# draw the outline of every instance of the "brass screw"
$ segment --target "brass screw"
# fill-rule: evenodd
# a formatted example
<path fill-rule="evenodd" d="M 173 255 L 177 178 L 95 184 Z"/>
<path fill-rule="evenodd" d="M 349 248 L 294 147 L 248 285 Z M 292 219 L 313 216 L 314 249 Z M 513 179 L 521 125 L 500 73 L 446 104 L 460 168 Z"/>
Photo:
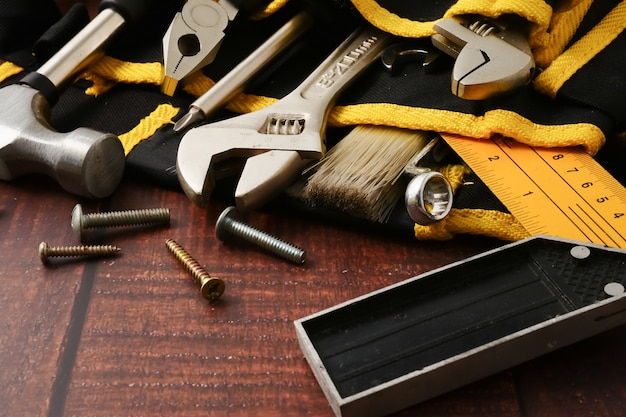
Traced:
<path fill-rule="evenodd" d="M 224 241 L 228 239 L 232 236 L 237 236 L 288 260 L 293 263 L 300 264 L 305 263 L 305 251 L 298 247 L 277 238 L 265 232 L 259 230 L 237 219 L 236 218 L 237 211 L 235 207 L 227 207 L 221 214 L 216 222 L 215 231 L 216 235 L 219 240 Z"/>
<path fill-rule="evenodd" d="M 118 247 L 109 245 L 83 246 L 66 246 L 56 247 L 48 245 L 46 242 L 41 242 L 39 246 L 39 253 L 42 263 L 47 264 L 50 257 L 97 257 L 117 255 L 122 250 Z"/>
<path fill-rule="evenodd" d="M 170 214 L 169 209 L 163 208 L 117 211 L 101 213 L 83 214 L 82 206 L 77 203 L 72 212 L 71 219 L 71 226 L 76 236 L 83 240 L 86 229 L 100 228 L 105 227 L 133 226 L 146 225 L 158 225 L 169 224 L 170 220 Z"/>
<path fill-rule="evenodd" d="M 172 239 L 166 239 L 166 245 L 169 250 L 192 276 L 200 286 L 201 295 L 206 299 L 211 301 L 215 300 L 221 296 L 225 289 L 225 284 L 222 279 L 210 276 L 206 270 L 184 249 L 175 241 Z"/>

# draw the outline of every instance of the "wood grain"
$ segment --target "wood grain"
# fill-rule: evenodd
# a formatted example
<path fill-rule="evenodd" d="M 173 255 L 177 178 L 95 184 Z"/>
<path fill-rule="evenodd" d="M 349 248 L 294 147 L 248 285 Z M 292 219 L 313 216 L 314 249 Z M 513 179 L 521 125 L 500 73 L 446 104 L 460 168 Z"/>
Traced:
<path fill-rule="evenodd" d="M 214 416 L 332 416 L 332 411 L 299 349 L 293 325 L 295 319 L 501 244 L 494 240 L 477 237 L 460 237 L 448 242 L 421 242 L 328 223 L 270 208 L 247 216 L 248 223 L 307 249 L 307 262 L 297 267 L 241 241 L 220 242 L 214 235 L 214 221 L 228 202 L 216 199 L 207 210 L 195 207 L 179 191 L 165 190 L 127 180 L 113 196 L 101 202 L 80 201 L 46 180 L 30 178 L 0 185 L 2 238 L 0 312 L 3 317 L 0 340 L 0 394 L 0 415 L 97 416 L 193 415 Z M 396 416 L 513 416 L 570 415 L 624 416 L 626 412 L 626 384 L 624 380 L 626 337 L 622 327 L 402 411 Z M 116 244 L 124 249 L 121 257 L 87 261 L 55 261 L 46 269 L 38 259 L 37 246 L 42 239 L 54 244 L 78 244 L 70 228 L 70 212 L 76 202 L 82 202 L 85 212 L 160 207 L 170 207 L 173 221 L 169 227 L 105 229 L 97 234 L 95 242 Z M 175 238 L 212 274 L 227 282 L 224 296 L 212 304 L 201 298 L 198 287 L 165 248 L 165 238 Z"/>

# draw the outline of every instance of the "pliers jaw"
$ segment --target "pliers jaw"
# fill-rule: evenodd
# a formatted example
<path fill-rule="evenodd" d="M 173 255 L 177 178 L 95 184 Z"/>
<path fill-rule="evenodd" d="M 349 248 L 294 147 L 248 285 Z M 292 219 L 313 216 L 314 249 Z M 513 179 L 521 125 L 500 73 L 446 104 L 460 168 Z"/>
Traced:
<path fill-rule="evenodd" d="M 230 22 L 234 19 L 238 11 L 228 0 L 215 1 L 211 0 L 187 0 L 181 11 L 176 14 L 163 38 L 164 70 L 164 77 L 161 88 L 162 92 L 168 95 L 173 95 L 179 82 L 185 77 L 199 70 L 213 61 L 221 45 L 225 35 L 225 31 Z"/>
<path fill-rule="evenodd" d="M 457 16 L 439 21 L 433 26 L 437 33 L 432 36 L 432 42 L 439 49 L 456 59 L 452 75 L 451 86 L 452 93 L 459 97 L 470 100 L 482 100 L 509 92 L 526 84 L 532 79 L 535 69 L 535 62 L 522 25 L 511 16 L 493 20 L 472 16 Z"/>

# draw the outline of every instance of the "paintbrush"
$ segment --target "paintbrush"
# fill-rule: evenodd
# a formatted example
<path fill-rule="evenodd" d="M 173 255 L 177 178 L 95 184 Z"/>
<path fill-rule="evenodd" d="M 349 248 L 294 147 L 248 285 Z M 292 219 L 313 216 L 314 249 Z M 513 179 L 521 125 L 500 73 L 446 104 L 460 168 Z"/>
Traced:
<path fill-rule="evenodd" d="M 359 125 L 336 144 L 327 153 L 316 165 L 309 170 L 310 175 L 300 194 L 301 198 L 311 205 L 336 209 L 356 217 L 366 219 L 375 222 L 386 223 L 395 205 L 403 197 L 407 182 L 402 180 L 405 166 L 413 160 L 433 137 L 432 132 L 417 131 L 386 126 Z"/>

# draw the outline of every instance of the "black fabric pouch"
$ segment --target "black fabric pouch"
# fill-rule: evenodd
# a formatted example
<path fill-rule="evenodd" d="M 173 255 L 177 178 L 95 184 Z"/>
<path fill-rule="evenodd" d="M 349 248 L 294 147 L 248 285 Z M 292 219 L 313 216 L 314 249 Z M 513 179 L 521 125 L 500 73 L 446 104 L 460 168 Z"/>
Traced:
<path fill-rule="evenodd" d="M 450 82 L 453 60 L 444 56 L 441 68 L 428 73 L 417 65 L 406 65 L 399 74 L 392 74 L 381 65 L 373 65 L 341 94 L 328 119 L 327 137 L 329 147 L 341 139 L 350 128 L 359 125 L 382 125 L 410 129 L 454 134 L 483 139 L 501 135 L 535 146 L 582 146 L 594 156 L 607 144 L 620 146 L 617 139 L 624 130 L 624 73 L 623 42 L 623 2 L 612 0 L 602 2 L 528 1 L 466 1 L 418 2 L 353 0 L 339 5 L 338 14 L 346 17 L 315 26 L 286 52 L 259 73 L 243 93 L 211 118 L 215 120 L 260 109 L 283 97 L 302 81 L 358 24 L 366 21 L 402 39 L 415 41 L 429 47 L 433 23 L 439 19 L 458 15 L 475 14 L 496 18 L 504 14 L 517 14 L 527 22 L 531 47 L 540 71 L 533 82 L 505 96 L 479 101 L 462 100 L 451 93 Z M 187 107 L 299 10 L 310 7 L 310 2 L 292 1 L 273 1 L 262 11 L 253 15 L 240 15 L 233 23 L 214 62 L 184 82 L 172 98 L 161 93 L 162 69 L 161 39 L 175 12 L 182 7 L 183 1 L 160 3 L 141 26 L 128 29 L 109 45 L 106 56 L 90 68 L 62 94 L 52 113 L 52 124 L 58 131 L 70 131 L 82 125 L 119 135 L 127 154 L 127 175 L 144 179 L 163 186 L 179 188 L 176 172 L 176 152 L 181 136 L 172 131 L 173 123 L 187 111 Z M 414 225 L 400 202 L 384 225 L 366 224 L 395 233 L 411 233 L 420 239 L 448 239 L 458 233 L 482 234 L 508 240 L 523 238 L 528 233 L 474 174 L 452 169 L 464 177 L 451 179 L 456 185 L 453 211 L 442 221 L 429 226 Z M 44 32 L 57 20 L 55 15 L 33 16 L 26 10 L 21 18 L 34 20 L 42 37 L 39 44 L 33 39 L 15 42 L 15 31 L 0 32 L 0 47 L 0 58 L 10 61 L 0 66 L 0 77 L 4 84 L 16 82 L 27 72 L 34 70 L 49 56 L 56 39 L 65 38 L 72 29 L 53 36 Z M 334 208 L 314 207 L 308 202 L 284 196 L 279 200 L 306 212 L 362 224 L 362 220 L 341 214 Z M 591 56 L 578 56 L 581 42 L 588 44 L 603 36 L 604 41 Z M 78 11 L 73 17 L 69 13 L 56 26 L 75 28 L 74 22 L 85 19 Z M 577 70 L 563 71 L 564 61 L 576 62 Z M 224 182 L 220 191 L 229 194 L 234 180 Z M 452 158 L 450 164 L 463 165 L 459 158 Z"/>

